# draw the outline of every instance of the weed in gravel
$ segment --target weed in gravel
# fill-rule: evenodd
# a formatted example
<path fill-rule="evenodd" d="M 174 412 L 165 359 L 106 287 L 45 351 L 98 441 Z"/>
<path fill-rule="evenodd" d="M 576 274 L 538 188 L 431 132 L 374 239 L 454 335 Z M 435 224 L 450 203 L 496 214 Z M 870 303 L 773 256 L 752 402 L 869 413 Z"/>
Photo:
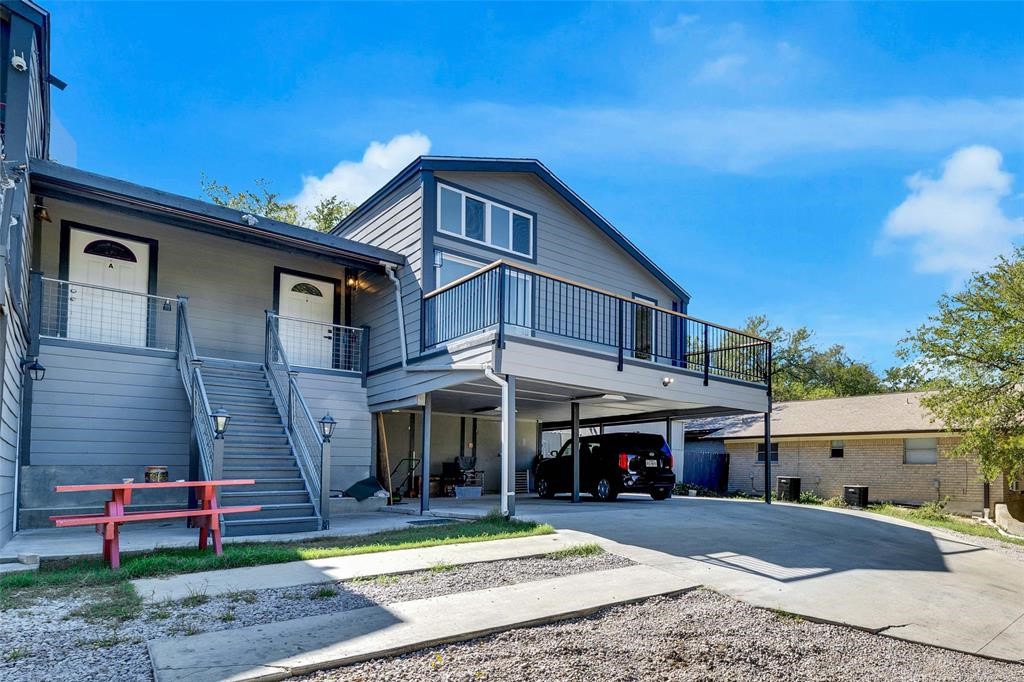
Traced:
<path fill-rule="evenodd" d="M 242 602 L 248 604 L 252 604 L 258 602 L 258 596 L 255 592 L 250 590 L 251 591 L 241 591 L 228 594 L 227 599 L 232 602 Z"/>
<path fill-rule="evenodd" d="M 458 570 L 459 566 L 446 562 L 440 562 L 431 566 L 429 570 L 433 573 L 440 573 L 449 572 L 453 571 Z"/>
<path fill-rule="evenodd" d="M 230 610 L 223 613 L 218 619 L 223 622 L 232 622 L 236 620 L 235 614 Z"/>
<path fill-rule="evenodd" d="M 802 622 L 803 618 L 799 615 L 778 609 L 769 609 L 778 619 L 786 621 L 798 622 Z"/>
<path fill-rule="evenodd" d="M 318 600 L 321 599 L 329 599 L 338 595 L 338 590 L 333 587 L 327 586 L 323 586 L 314 591 L 310 596 L 310 599 Z"/>
<path fill-rule="evenodd" d="M 6 662 L 12 662 L 26 658 L 32 655 L 28 649 L 16 648 L 5 653 L 2 659 Z"/>
<path fill-rule="evenodd" d="M 115 586 L 93 588 L 82 592 L 81 596 L 85 597 L 85 603 L 70 612 L 68 616 L 81 618 L 91 623 L 108 623 L 113 620 L 122 622 L 138 618 L 142 611 L 142 601 L 130 583 L 123 583 Z"/>
<path fill-rule="evenodd" d="M 399 575 L 389 574 L 367 577 L 358 577 L 351 580 L 350 582 L 355 585 L 373 583 L 380 586 L 385 586 L 397 583 L 399 579 Z"/>
<path fill-rule="evenodd" d="M 140 643 L 145 640 L 138 637 L 131 638 L 119 636 L 115 634 L 105 637 L 88 640 L 79 640 L 75 646 L 86 648 L 92 648 L 99 649 L 110 648 L 122 644 L 135 644 Z"/>
<path fill-rule="evenodd" d="M 586 543 L 571 546 L 546 554 L 545 558 L 559 560 L 572 558 L 587 557 L 600 555 L 605 553 L 604 549 L 596 543 Z"/>
<path fill-rule="evenodd" d="M 195 589 L 190 587 L 188 596 L 180 600 L 182 605 L 186 607 L 193 608 L 207 603 L 210 601 L 210 597 L 204 591 Z"/>
<path fill-rule="evenodd" d="M 146 619 L 150 621 L 166 620 L 172 616 L 171 611 L 164 609 L 158 609 L 148 614 Z"/>

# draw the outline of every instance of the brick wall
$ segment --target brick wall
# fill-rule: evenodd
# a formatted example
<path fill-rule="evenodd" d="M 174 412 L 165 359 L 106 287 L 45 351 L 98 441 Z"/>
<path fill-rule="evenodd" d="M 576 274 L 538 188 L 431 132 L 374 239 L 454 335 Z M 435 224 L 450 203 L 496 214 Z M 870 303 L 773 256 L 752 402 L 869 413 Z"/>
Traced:
<path fill-rule="evenodd" d="M 779 461 L 772 465 L 773 488 L 778 475 L 800 476 L 802 489 L 826 498 L 841 495 L 843 484 L 869 485 L 869 496 L 872 501 L 889 501 L 914 504 L 950 497 L 949 510 L 960 512 L 980 511 L 983 507 L 983 484 L 974 465 L 968 460 L 944 456 L 958 441 L 957 437 L 938 438 L 938 462 L 934 464 L 903 464 L 903 438 L 882 438 L 866 440 L 845 440 L 844 458 L 830 458 L 831 440 L 779 441 Z M 726 449 L 730 453 L 729 490 L 763 493 L 764 464 L 756 462 L 756 443 L 726 443 Z M 1002 481 L 997 481 L 990 487 L 994 505 L 1002 495 Z M 938 478 L 939 488 L 934 487 Z"/>

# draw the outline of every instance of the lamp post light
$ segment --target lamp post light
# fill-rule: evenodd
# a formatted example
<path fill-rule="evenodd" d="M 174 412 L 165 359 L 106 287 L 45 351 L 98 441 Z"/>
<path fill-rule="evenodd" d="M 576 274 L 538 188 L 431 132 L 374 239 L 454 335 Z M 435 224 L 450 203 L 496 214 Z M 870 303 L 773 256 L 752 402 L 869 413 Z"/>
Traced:
<path fill-rule="evenodd" d="M 225 447 L 224 434 L 232 417 L 223 406 L 213 412 L 210 416 L 213 422 L 214 435 L 213 448 L 213 458 L 211 476 L 212 480 L 221 480 L 223 476 L 224 449 Z M 219 492 L 218 494 L 218 505 L 219 503 Z"/>
<path fill-rule="evenodd" d="M 46 368 L 41 364 L 37 358 L 33 358 L 35 359 L 23 361 L 22 366 L 23 369 L 33 381 L 42 381 L 45 375 Z"/>
<path fill-rule="evenodd" d="M 331 439 L 337 423 L 335 419 L 328 413 L 319 420 L 320 434 L 322 438 L 321 451 L 320 510 L 322 525 L 322 529 L 328 529 L 330 524 L 330 496 L 331 462 Z"/>

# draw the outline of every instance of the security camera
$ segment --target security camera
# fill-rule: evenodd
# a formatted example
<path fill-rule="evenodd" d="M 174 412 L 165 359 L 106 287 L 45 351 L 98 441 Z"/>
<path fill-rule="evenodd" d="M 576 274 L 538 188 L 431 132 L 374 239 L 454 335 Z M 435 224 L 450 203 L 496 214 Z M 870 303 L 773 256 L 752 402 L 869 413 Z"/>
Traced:
<path fill-rule="evenodd" d="M 249 226 L 256 226 L 258 222 L 258 217 L 248 213 L 241 216 L 241 220 Z"/>
<path fill-rule="evenodd" d="M 16 70 L 20 72 L 25 72 L 29 68 L 23 52 L 20 56 L 17 52 L 13 52 L 11 59 L 11 66 Z"/>

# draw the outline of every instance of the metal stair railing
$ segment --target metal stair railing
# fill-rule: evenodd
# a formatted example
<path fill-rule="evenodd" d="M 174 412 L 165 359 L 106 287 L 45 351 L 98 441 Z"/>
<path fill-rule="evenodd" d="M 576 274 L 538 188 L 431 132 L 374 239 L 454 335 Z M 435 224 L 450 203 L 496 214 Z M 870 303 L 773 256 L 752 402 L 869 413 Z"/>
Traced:
<path fill-rule="evenodd" d="M 266 311 L 266 329 L 264 367 L 275 403 L 286 424 L 286 433 L 295 455 L 322 528 L 328 528 L 330 513 L 330 462 L 325 462 L 324 441 L 314 420 L 296 379 L 298 373 L 292 370 L 278 332 L 276 322 L 277 316 L 271 311 Z"/>
<path fill-rule="evenodd" d="M 212 412 L 209 403 L 201 371 L 202 362 L 198 357 L 188 318 L 187 307 L 187 297 L 179 296 L 176 338 L 177 361 L 179 371 L 191 408 L 192 429 L 196 439 L 201 467 L 201 474 L 205 480 L 216 480 L 222 477 L 223 467 L 222 453 L 215 448 L 213 427 L 210 416 Z"/>

